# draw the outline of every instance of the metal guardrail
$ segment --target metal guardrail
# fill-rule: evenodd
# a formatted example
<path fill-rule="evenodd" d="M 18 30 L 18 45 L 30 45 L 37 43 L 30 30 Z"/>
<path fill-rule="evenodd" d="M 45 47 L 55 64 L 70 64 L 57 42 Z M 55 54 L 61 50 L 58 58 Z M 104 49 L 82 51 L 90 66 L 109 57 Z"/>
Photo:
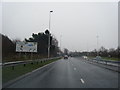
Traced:
<path fill-rule="evenodd" d="M 3 67 L 8 66 L 14 66 L 22 64 L 25 66 L 26 64 L 31 63 L 32 64 L 36 62 L 38 63 L 39 62 L 43 62 L 53 59 L 61 58 L 59 57 L 55 57 L 51 58 L 48 58 L 50 59 L 46 58 L 33 60 L 20 61 L 10 62 L 1 63 L 1 64 Z"/>
<path fill-rule="evenodd" d="M 88 60 L 94 61 L 98 63 L 100 63 L 108 65 L 119 66 L 120 62 L 120 61 L 116 61 L 103 59 L 99 59 L 93 58 L 94 59 L 90 59 Z"/>
<path fill-rule="evenodd" d="M 94 58 L 93 60 L 102 61 L 115 63 L 120 63 L 120 61 L 116 61 L 103 59 L 98 59 Z"/>

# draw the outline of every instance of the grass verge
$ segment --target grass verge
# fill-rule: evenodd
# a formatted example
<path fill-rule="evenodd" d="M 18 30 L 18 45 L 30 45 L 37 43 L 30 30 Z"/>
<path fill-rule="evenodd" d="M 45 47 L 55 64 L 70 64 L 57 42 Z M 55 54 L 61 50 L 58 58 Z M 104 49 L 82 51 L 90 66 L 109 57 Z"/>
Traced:
<path fill-rule="evenodd" d="M 120 61 L 120 58 L 108 57 L 101 57 L 104 59 L 109 60 Z"/>
<path fill-rule="evenodd" d="M 2 82 L 3 84 L 18 77 L 32 71 L 38 68 L 50 63 L 60 59 L 61 58 L 57 59 L 53 59 L 43 62 L 45 61 L 41 62 L 36 63 L 38 62 L 33 62 L 35 63 L 31 64 L 30 63 L 25 65 L 25 66 L 21 64 L 22 65 L 18 65 L 14 67 L 14 71 L 11 66 L 9 67 L 3 67 L 2 70 Z"/>

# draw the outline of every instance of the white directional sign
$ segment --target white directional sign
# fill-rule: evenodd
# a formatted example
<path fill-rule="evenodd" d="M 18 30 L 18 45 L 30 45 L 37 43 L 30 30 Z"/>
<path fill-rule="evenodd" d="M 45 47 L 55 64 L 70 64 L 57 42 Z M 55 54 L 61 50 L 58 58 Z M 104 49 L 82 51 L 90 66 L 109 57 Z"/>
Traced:
<path fill-rule="evenodd" d="M 37 52 L 37 42 L 16 42 L 16 52 Z"/>

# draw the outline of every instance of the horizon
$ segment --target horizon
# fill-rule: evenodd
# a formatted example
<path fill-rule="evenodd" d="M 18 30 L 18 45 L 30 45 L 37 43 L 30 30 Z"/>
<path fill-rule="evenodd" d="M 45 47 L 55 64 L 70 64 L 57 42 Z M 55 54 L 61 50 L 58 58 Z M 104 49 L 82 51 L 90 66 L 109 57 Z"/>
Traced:
<path fill-rule="evenodd" d="M 18 3 L 20 2 L 15 2 L 7 3 L 9 2 L 5 2 L 1 5 L 3 6 L 2 11 L 3 9 L 3 29 L 2 34 L 7 35 L 11 40 L 18 39 L 23 40 L 32 36 L 32 33 L 35 33 L 44 32 L 47 28 L 48 30 L 49 11 L 53 9 L 53 13 L 51 15 L 51 29 L 50 31 L 53 36 L 57 39 L 59 43 L 59 48 L 60 46 L 60 42 L 61 44 L 62 51 L 65 47 L 66 48 L 71 51 L 90 51 L 101 47 L 102 46 L 106 48 L 106 49 L 111 48 L 117 48 L 118 46 L 118 22 L 117 24 L 118 18 L 118 13 L 117 2 L 101 2 L 78 2 L 80 3 L 74 2 L 63 2 L 59 3 L 53 2 L 38 2 L 40 3 L 33 2 L 35 3 L 24 2 Z M 97 44 L 97 40 L 96 36 L 99 36 L 98 41 L 98 47 Z"/>

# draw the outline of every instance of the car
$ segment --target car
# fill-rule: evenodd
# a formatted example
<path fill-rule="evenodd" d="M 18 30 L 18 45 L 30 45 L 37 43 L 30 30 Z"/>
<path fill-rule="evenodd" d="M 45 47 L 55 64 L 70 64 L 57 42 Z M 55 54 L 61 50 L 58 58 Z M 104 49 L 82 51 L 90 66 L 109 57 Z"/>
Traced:
<path fill-rule="evenodd" d="M 66 55 L 64 55 L 64 59 L 68 59 L 68 56 Z"/>
<path fill-rule="evenodd" d="M 103 58 L 100 56 L 96 56 L 95 60 L 96 59 L 97 60 L 101 60 Z"/>
<path fill-rule="evenodd" d="M 84 59 L 88 59 L 88 57 L 87 56 L 83 56 Z"/>

